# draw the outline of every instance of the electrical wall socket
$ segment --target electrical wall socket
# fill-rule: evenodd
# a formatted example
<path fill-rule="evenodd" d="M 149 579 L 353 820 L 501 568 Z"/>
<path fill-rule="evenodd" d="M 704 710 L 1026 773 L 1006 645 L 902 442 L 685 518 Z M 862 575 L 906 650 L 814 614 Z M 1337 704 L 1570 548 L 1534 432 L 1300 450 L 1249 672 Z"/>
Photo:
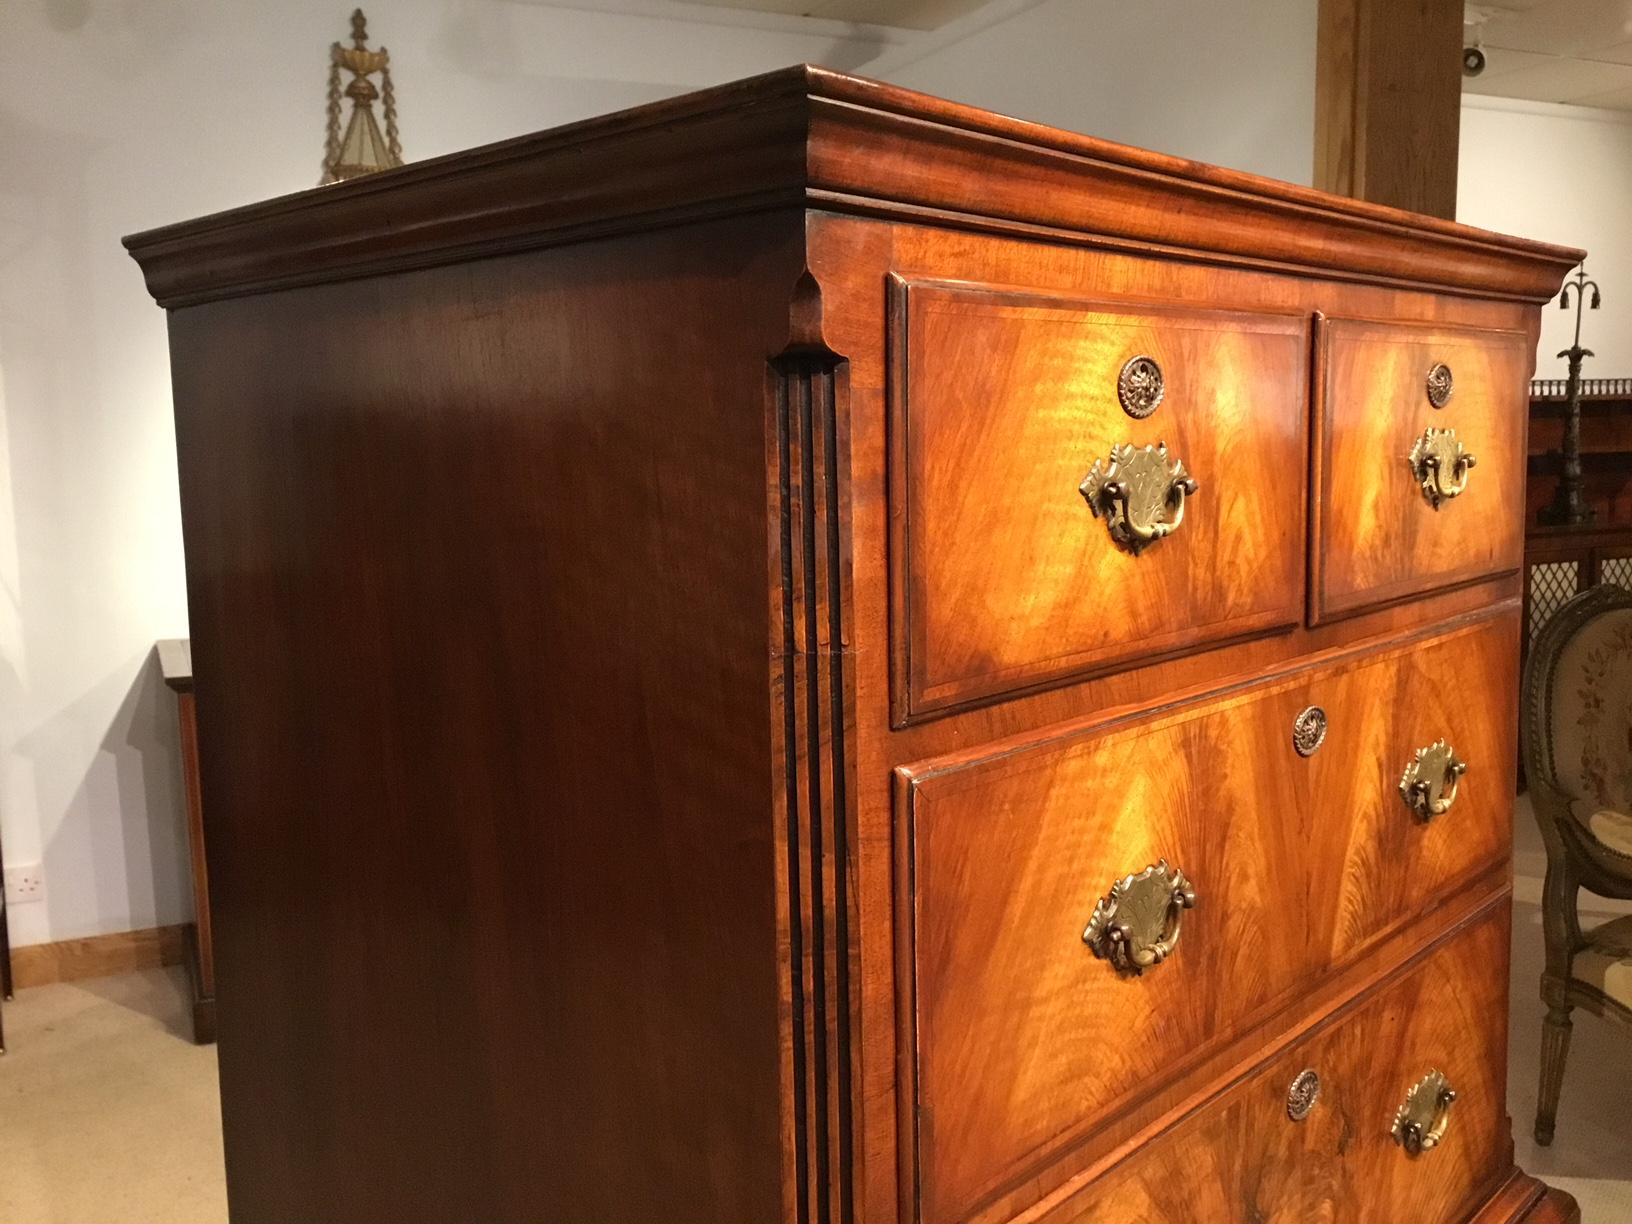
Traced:
<path fill-rule="evenodd" d="M 4 873 L 4 894 L 7 905 L 14 905 L 43 900 L 45 892 L 45 883 L 42 864 L 37 863 L 8 867 Z"/>

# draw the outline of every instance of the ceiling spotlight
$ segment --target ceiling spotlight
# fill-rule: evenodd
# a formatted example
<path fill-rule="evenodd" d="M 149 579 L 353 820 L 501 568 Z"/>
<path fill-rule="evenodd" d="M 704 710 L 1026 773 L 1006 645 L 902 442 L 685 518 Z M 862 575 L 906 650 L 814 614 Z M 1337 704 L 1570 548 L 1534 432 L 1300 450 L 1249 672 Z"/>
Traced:
<path fill-rule="evenodd" d="M 1482 48 L 1476 45 L 1463 47 L 1462 58 L 1463 75 L 1470 77 L 1477 77 L 1484 71 L 1487 63 L 1486 56 Z"/>

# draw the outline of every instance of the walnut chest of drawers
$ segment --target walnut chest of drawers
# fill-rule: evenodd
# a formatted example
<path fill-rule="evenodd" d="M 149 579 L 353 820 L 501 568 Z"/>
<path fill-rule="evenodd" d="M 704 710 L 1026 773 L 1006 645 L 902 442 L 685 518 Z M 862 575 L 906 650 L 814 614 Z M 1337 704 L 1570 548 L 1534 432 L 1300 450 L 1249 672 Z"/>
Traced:
<path fill-rule="evenodd" d="M 1564 1220 L 1571 1206 L 1515 1170 L 1503 1096 L 1525 402 L 1541 305 L 1579 255 L 1043 128 L 806 67 L 129 239 L 169 323 L 221 989 L 220 1052 L 230 1198 L 235 1224 L 586 1224 Z"/>

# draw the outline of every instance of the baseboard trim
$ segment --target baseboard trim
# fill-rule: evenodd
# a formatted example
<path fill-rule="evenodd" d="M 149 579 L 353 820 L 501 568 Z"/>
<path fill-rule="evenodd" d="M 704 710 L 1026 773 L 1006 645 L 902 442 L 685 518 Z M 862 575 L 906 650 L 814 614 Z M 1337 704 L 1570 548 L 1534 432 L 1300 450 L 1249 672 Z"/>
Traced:
<path fill-rule="evenodd" d="M 36 986 L 80 980 L 145 969 L 182 964 L 186 960 L 187 925 L 175 925 L 13 948 L 11 954 L 15 988 L 19 990 Z"/>

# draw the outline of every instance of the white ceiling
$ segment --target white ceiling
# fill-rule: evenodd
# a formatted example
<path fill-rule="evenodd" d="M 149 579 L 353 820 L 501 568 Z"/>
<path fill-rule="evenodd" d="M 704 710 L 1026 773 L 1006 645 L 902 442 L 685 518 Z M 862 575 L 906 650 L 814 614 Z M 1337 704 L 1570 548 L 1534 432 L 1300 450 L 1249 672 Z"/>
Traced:
<path fill-rule="evenodd" d="M 1478 41 L 1487 56 L 1487 69 L 1478 77 L 1463 77 L 1465 93 L 1626 110 L 1632 110 L 1632 0 L 1478 0 L 1465 6 L 1468 19 L 1481 19 L 1466 27 L 1468 42 Z"/>
<path fill-rule="evenodd" d="M 1464 93 L 1632 111 L 1632 0 L 1465 0 L 1465 41 L 1481 45 L 1488 65 L 1480 77 L 1463 77 Z M 1039 4 L 1042 0 L 521 0 L 527 2 L 682 19 L 824 30 L 849 38 L 860 28 L 868 37 L 903 54 L 918 54 Z M 882 75 L 888 59 L 875 56 L 866 68 Z"/>
<path fill-rule="evenodd" d="M 741 9 L 848 22 L 857 22 L 922 30 L 932 30 L 982 7 L 986 0 L 691 0 L 703 6 Z"/>

